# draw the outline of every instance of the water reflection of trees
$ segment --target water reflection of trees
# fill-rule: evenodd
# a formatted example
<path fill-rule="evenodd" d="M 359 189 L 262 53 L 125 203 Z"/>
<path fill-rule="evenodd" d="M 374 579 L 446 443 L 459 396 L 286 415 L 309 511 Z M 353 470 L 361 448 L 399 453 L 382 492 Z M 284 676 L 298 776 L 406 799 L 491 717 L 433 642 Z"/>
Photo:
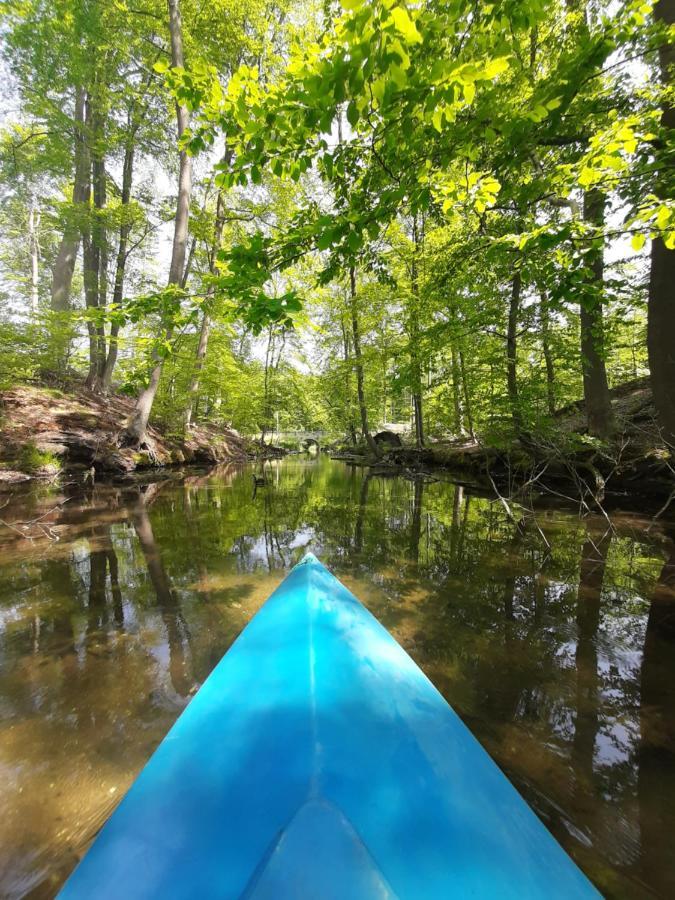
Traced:
<path fill-rule="evenodd" d="M 320 459 L 310 464 L 297 460 L 275 467 L 269 486 L 251 498 L 250 475 L 231 468 L 174 484 L 96 493 L 63 514 L 71 539 L 0 574 L 0 592 L 17 599 L 18 619 L 11 632 L 0 633 L 0 660 L 48 659 L 60 672 L 45 691 L 46 676 L 32 674 L 35 683 L 1 674 L 18 718 L 48 711 L 53 720 L 65 722 L 76 708 L 75 725 L 97 749 L 113 738 L 139 743 L 132 720 L 146 723 L 171 704 L 173 717 L 195 682 L 203 680 L 254 609 L 253 594 L 276 582 L 309 546 L 346 581 L 410 651 L 554 831 L 609 894 L 628 894 L 640 882 L 667 894 L 675 868 L 668 860 L 667 835 L 673 835 L 675 799 L 674 558 L 663 567 L 664 537 L 634 533 L 629 521 L 581 520 L 558 513 L 541 513 L 539 523 L 551 548 L 535 532 L 516 531 L 499 507 L 457 485 L 373 476 Z M 110 729 L 97 737 L 85 719 L 92 707 L 110 716 Z"/>
<path fill-rule="evenodd" d="M 165 628 L 169 650 L 169 670 L 172 684 L 177 693 L 183 697 L 187 696 L 194 682 L 190 672 L 190 654 L 189 649 L 190 633 L 178 600 L 165 569 L 161 553 L 156 541 L 147 508 L 146 496 L 140 493 L 135 501 L 130 504 L 130 517 L 136 533 Z"/>
<path fill-rule="evenodd" d="M 638 789 L 642 846 L 642 868 L 645 880 L 654 882 L 664 897 L 675 893 L 675 873 L 672 868 L 664 869 L 663 858 L 672 855 L 672 840 L 675 832 L 675 544 L 674 542 L 651 596 L 641 668 L 640 743 L 638 756 L 639 774 Z"/>

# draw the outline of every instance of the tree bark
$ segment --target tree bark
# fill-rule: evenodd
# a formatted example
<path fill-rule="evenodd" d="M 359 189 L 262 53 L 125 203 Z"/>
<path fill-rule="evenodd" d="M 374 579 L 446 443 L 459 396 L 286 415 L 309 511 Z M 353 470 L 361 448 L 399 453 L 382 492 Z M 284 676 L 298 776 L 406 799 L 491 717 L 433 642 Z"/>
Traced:
<path fill-rule="evenodd" d="M 673 297 L 675 278 L 675 251 L 667 249 L 661 237 L 652 240 L 651 255 L 651 267 L 648 298 L 648 318 L 647 337 L 649 365 L 654 402 L 663 438 L 675 453 L 675 304 Z M 661 77 L 664 87 L 670 87 L 675 59 L 675 46 L 671 43 L 662 45 L 659 50 Z M 664 145 L 668 145 L 669 138 L 675 131 L 675 107 L 665 99 L 662 110 L 661 124 Z M 675 0 L 661 0 L 654 8 L 654 16 L 657 22 L 672 26 L 675 22 Z M 657 194 L 668 198 L 670 189 L 666 181 L 669 174 L 665 171 L 658 177 Z M 657 166 L 667 169 L 666 150 L 657 152 Z"/>
<path fill-rule="evenodd" d="M 469 388 L 467 378 L 463 351 L 459 349 L 459 361 L 464 401 L 464 406 L 469 434 L 473 440 L 475 437 L 471 399 L 469 392 Z"/>
<path fill-rule="evenodd" d="M 168 284 L 181 286 L 185 261 L 189 221 L 189 206 L 192 184 L 191 158 L 182 150 L 179 157 L 179 173 L 177 206 L 174 227 L 174 234 Z M 124 438 L 127 443 L 138 446 L 143 443 L 150 415 L 161 377 L 163 366 L 163 357 L 156 351 L 153 355 L 154 364 L 147 387 L 140 393 L 125 430 Z M 184 66 L 182 26 L 179 4 L 179 0 L 167 0 L 168 6 L 172 64 L 174 68 Z M 177 130 L 179 139 L 188 127 L 189 115 L 187 107 L 176 103 Z M 169 325 L 165 332 L 165 340 L 170 340 L 173 333 L 173 326 Z"/>
<path fill-rule="evenodd" d="M 124 298 L 124 285 L 126 265 L 128 256 L 128 241 L 131 230 L 131 223 L 127 214 L 127 209 L 130 203 L 133 180 L 133 171 L 135 151 L 135 130 L 133 130 L 126 146 L 123 167 L 121 198 L 122 211 L 112 299 L 112 304 L 115 315 L 119 315 L 121 305 Z M 118 353 L 118 339 L 120 327 L 119 318 L 114 318 L 111 325 L 108 346 L 108 351 L 103 372 L 102 387 L 104 392 L 108 392 L 111 388 L 113 372 L 116 364 Z"/>
<path fill-rule="evenodd" d="M 347 402 L 347 425 L 352 445 L 356 447 L 357 441 L 356 431 L 353 419 L 352 382 L 352 366 L 348 331 L 345 324 L 344 315 L 341 313 L 340 321 L 342 334 L 344 359 L 346 367 L 345 381 Z"/>
<path fill-rule="evenodd" d="M 363 435 L 368 447 L 375 456 L 379 456 L 379 450 L 370 432 L 364 386 L 364 375 L 361 348 L 358 315 L 355 268 L 351 266 L 349 271 L 350 281 L 350 313 L 351 317 L 353 346 L 357 383 L 357 394 Z"/>
<path fill-rule="evenodd" d="M 213 296 L 213 288 L 210 287 L 205 300 L 205 308 L 203 314 L 199 340 L 195 358 L 195 364 L 188 394 L 188 399 L 185 416 L 185 428 L 189 429 L 196 411 L 199 395 L 200 378 L 208 346 L 210 327 L 209 302 Z M 209 258 L 209 272 L 213 276 L 216 270 L 217 254 L 221 244 L 225 216 L 223 190 L 218 191 L 212 248 Z"/>
<path fill-rule="evenodd" d="M 555 390 L 555 371 L 550 347 L 549 336 L 549 312 L 548 299 L 545 293 L 541 291 L 540 300 L 540 314 L 542 345 L 542 349 L 545 363 L 546 375 L 546 386 L 547 406 L 549 415 L 553 417 L 556 411 Z"/>
<path fill-rule="evenodd" d="M 460 370 L 458 354 L 454 342 L 451 346 L 451 364 L 453 405 L 454 417 L 455 433 L 460 436 L 464 434 L 460 396 L 460 390 L 461 386 L 460 379 Z"/>
<path fill-rule="evenodd" d="M 413 244 L 413 254 L 411 262 L 411 276 L 412 302 L 409 319 L 409 332 L 411 352 L 412 388 L 412 396 L 414 415 L 416 445 L 418 449 L 423 449 L 425 442 L 423 416 L 423 406 L 421 368 L 419 356 L 419 294 L 417 260 L 419 245 L 419 234 L 416 216 L 414 217 L 412 230 Z"/>
<path fill-rule="evenodd" d="M 589 252 L 590 273 L 589 282 L 591 296 L 581 304 L 580 313 L 581 343 L 584 395 L 589 434 L 600 439 L 609 439 L 614 431 L 614 422 L 605 363 L 603 307 L 604 255 L 601 238 L 597 238 Z M 583 213 L 585 222 L 593 225 L 601 232 L 604 225 L 605 197 L 599 190 L 585 191 Z"/>
<path fill-rule="evenodd" d="M 90 188 L 90 164 L 89 153 L 85 137 L 85 125 L 87 101 L 86 89 L 78 86 L 75 97 L 74 126 L 74 179 L 72 201 L 74 214 L 73 219 L 65 228 L 52 270 L 51 307 L 54 312 L 67 312 L 70 307 L 70 296 L 73 274 L 81 238 L 81 227 L 78 221 L 82 206 L 88 203 Z"/>
<path fill-rule="evenodd" d="M 28 227 L 29 233 L 29 249 L 31 264 L 31 292 L 30 297 L 31 315 L 36 315 L 38 311 L 39 299 L 39 240 L 38 236 L 40 219 L 40 212 L 34 200 L 30 206 Z"/>
<path fill-rule="evenodd" d="M 107 303 L 107 267 L 108 263 L 107 236 L 104 218 L 107 199 L 105 157 L 105 128 L 104 115 L 101 105 L 101 83 L 98 77 L 89 103 L 90 121 L 92 172 L 93 215 L 84 237 L 85 285 L 85 299 L 89 308 L 103 311 Z M 89 371 L 85 383 L 88 388 L 96 392 L 102 389 L 106 357 L 106 341 L 105 326 L 101 311 L 94 321 L 88 320 L 90 351 Z"/>
<path fill-rule="evenodd" d="M 507 390 L 512 419 L 517 438 L 523 438 L 524 430 L 519 394 L 517 374 L 517 332 L 522 284 L 520 269 L 516 269 L 512 279 L 507 328 L 506 358 L 507 364 Z"/>

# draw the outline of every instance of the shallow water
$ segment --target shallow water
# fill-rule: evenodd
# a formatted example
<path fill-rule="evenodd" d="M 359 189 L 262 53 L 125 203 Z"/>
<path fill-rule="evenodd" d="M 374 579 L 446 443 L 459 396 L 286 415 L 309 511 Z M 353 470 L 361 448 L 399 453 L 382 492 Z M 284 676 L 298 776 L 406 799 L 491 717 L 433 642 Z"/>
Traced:
<path fill-rule="evenodd" d="M 573 512 L 549 509 L 538 513 L 536 526 L 519 532 L 506 519 L 501 506 L 453 484 L 377 478 L 329 459 L 296 458 L 266 465 L 268 485 L 253 496 L 251 468 L 224 468 L 209 474 L 137 487 L 66 488 L 70 495 L 33 491 L 1 511 L 0 546 L 0 897 L 52 897 L 200 683 L 289 568 L 310 548 L 361 598 L 415 659 L 590 878 L 609 897 L 671 897 L 675 892 L 675 557 L 672 535 L 633 514 L 580 520 Z"/>

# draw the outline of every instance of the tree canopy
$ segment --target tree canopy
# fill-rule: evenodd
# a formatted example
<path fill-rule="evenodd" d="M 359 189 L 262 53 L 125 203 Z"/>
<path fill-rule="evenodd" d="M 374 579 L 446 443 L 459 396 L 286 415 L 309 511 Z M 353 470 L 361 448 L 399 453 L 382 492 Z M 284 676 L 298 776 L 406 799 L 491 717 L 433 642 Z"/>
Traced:
<path fill-rule="evenodd" d="M 187 0 L 140 0 L 133 7 L 94 0 L 8 0 L 3 10 L 4 65 L 10 87 L 0 139 L 1 380 L 84 378 L 94 392 L 121 390 L 140 398 L 126 439 L 141 445 L 149 416 L 174 429 L 189 429 L 196 421 L 227 422 L 253 435 L 283 428 L 322 428 L 353 442 L 385 424 L 410 422 L 418 447 L 433 438 L 466 435 L 487 441 L 533 443 L 556 428 L 556 413 L 583 396 L 589 441 L 614 441 L 622 428 L 611 409 L 610 388 L 648 375 L 664 444 L 675 446 L 675 307 L 672 301 L 675 218 L 673 194 L 673 0 L 588 3 L 584 0 L 500 0 L 496 2 L 360 0 L 315 4 L 309 0 L 221 0 L 205 5 Z"/>

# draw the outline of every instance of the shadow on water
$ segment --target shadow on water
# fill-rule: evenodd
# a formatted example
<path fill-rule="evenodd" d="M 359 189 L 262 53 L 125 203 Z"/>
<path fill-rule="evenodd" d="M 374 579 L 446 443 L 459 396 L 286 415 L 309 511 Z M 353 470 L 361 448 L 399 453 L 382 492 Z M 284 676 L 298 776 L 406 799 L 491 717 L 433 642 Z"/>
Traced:
<path fill-rule="evenodd" d="M 632 515 L 582 521 L 563 510 L 548 509 L 537 518 L 544 536 L 512 526 L 500 505 L 472 494 L 460 485 L 378 477 L 321 457 L 270 462 L 265 468 L 266 485 L 251 496 L 251 468 L 224 467 L 207 474 L 136 488 L 96 487 L 73 497 L 49 518 L 51 531 L 24 542 L 8 529 L 0 539 L 0 896 L 51 897 L 194 692 L 288 569 L 311 548 L 379 618 L 422 667 L 560 841 L 608 897 L 670 897 L 675 891 L 675 864 L 670 847 L 675 828 L 675 552 L 672 534 Z M 39 515 L 65 498 L 46 494 L 23 497 L 15 518 Z"/>

